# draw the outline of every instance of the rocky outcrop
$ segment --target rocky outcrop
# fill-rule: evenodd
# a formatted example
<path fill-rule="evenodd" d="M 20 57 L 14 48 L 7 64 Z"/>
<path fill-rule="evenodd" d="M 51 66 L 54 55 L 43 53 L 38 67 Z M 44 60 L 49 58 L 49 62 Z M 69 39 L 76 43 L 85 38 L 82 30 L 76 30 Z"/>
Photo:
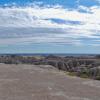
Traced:
<path fill-rule="evenodd" d="M 62 70 L 70 72 L 75 72 L 77 76 L 84 76 L 89 77 L 95 79 L 100 79 L 100 58 L 99 60 L 96 55 L 96 57 L 88 58 L 90 57 L 71 57 L 73 56 L 67 57 L 63 57 L 51 55 L 45 57 L 41 57 L 40 59 L 35 58 L 37 57 L 31 56 L 26 56 L 10 55 L 4 55 L 6 56 L 2 55 L 4 56 L 0 56 L 0 63 L 13 64 L 28 64 L 43 65 L 51 65 L 59 69 L 60 70 Z"/>

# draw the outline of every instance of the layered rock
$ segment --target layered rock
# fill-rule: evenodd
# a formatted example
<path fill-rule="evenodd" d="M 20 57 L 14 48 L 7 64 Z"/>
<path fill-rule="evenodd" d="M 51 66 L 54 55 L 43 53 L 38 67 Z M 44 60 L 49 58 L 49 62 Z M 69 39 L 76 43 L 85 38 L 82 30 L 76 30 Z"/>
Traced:
<path fill-rule="evenodd" d="M 42 57 L 41 56 L 38 60 L 36 57 L 32 56 L 26 56 L 10 55 L 2 55 L 4 56 L 0 56 L 0 63 L 13 64 L 28 64 L 43 65 L 51 65 L 59 69 L 59 70 L 63 70 L 69 72 L 75 72 L 76 75 L 82 77 L 80 76 L 84 77 L 83 76 L 89 77 L 95 79 L 100 79 L 100 58 L 99 60 L 98 56 L 94 57 L 73 57 L 71 56 L 67 57 L 63 57 L 51 55 L 44 57 L 46 56 Z"/>

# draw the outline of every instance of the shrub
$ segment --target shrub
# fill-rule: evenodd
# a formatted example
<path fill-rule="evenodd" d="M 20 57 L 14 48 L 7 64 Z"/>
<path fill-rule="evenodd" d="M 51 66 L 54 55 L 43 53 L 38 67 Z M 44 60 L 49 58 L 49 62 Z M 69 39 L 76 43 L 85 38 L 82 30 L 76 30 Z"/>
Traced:
<path fill-rule="evenodd" d="M 100 80 L 100 76 L 96 76 L 95 78 L 96 80 Z"/>

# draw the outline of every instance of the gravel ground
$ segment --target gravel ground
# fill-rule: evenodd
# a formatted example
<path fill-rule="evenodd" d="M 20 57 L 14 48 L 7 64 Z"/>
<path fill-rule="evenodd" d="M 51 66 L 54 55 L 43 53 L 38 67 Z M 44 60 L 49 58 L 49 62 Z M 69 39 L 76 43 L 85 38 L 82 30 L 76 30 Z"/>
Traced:
<path fill-rule="evenodd" d="M 76 77 L 67 76 L 64 72 L 59 71 L 51 66 L 47 65 L 43 66 L 45 65 L 10 65 L 0 64 L 0 100 L 100 100 L 100 81 L 98 81 L 87 79 L 83 79 Z"/>

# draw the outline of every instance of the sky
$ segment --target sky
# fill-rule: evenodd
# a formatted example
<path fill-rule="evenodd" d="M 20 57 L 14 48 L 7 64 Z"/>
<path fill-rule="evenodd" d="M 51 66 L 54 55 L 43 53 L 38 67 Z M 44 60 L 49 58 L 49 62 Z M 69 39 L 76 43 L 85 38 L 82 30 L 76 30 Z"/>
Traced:
<path fill-rule="evenodd" d="M 76 53 L 95 54 L 100 54 L 100 0 L 0 0 L 0 53 L 51 53 Z"/>

